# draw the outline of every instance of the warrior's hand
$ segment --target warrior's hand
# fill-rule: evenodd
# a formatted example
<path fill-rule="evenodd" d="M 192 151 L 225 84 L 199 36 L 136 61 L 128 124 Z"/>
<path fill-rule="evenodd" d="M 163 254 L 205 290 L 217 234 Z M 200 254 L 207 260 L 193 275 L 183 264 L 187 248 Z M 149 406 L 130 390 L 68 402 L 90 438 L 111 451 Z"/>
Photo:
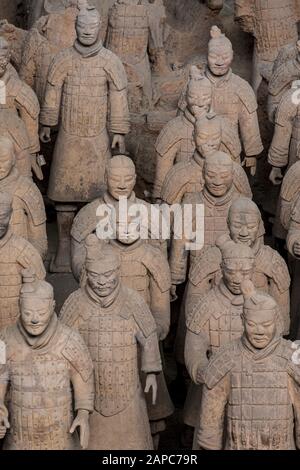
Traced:
<path fill-rule="evenodd" d="M 31 168 L 38 180 L 42 181 L 44 178 L 43 173 L 38 161 L 39 156 L 35 154 L 31 154 Z"/>
<path fill-rule="evenodd" d="M 257 167 L 257 158 L 255 157 L 246 157 L 243 162 L 242 165 L 243 166 L 247 167 L 245 168 L 250 168 L 250 172 L 251 176 L 255 176 Z"/>
<path fill-rule="evenodd" d="M 113 138 L 112 147 L 112 149 L 115 149 L 118 145 L 120 154 L 124 154 L 126 153 L 125 136 L 121 134 L 115 134 Z"/>
<path fill-rule="evenodd" d="M 89 437 L 89 411 L 85 410 L 79 410 L 77 415 L 71 427 L 70 432 L 72 435 L 78 426 L 80 429 L 80 444 L 83 449 L 85 449 L 88 447 Z"/>
<path fill-rule="evenodd" d="M 293 252 L 295 256 L 300 257 L 300 242 L 298 241 L 296 241 L 293 246 Z"/>
<path fill-rule="evenodd" d="M 178 297 L 177 296 L 176 290 L 177 286 L 178 285 L 172 284 L 170 291 L 171 301 L 172 302 L 176 301 Z"/>
<path fill-rule="evenodd" d="M 40 140 L 44 143 L 52 142 L 51 141 L 51 128 L 49 127 L 43 126 L 40 130 L 39 134 Z"/>
<path fill-rule="evenodd" d="M 148 374 L 146 380 L 146 384 L 144 392 L 147 393 L 151 390 L 149 389 L 152 388 L 152 404 L 154 405 L 156 404 L 157 396 L 157 382 L 156 375 L 154 374 Z"/>
<path fill-rule="evenodd" d="M 199 367 L 197 371 L 196 380 L 198 385 L 203 384 L 204 382 L 203 371 L 204 373 L 205 368 L 203 367 Z"/>
<path fill-rule="evenodd" d="M 8 429 L 10 428 L 10 424 L 8 420 L 7 416 L 0 416 L 0 439 L 3 439 L 5 437 L 7 430 Z"/>
<path fill-rule="evenodd" d="M 271 181 L 273 185 L 277 186 L 281 184 L 283 178 L 283 174 L 282 173 L 281 168 L 274 167 L 273 166 L 269 176 L 269 180 Z"/>

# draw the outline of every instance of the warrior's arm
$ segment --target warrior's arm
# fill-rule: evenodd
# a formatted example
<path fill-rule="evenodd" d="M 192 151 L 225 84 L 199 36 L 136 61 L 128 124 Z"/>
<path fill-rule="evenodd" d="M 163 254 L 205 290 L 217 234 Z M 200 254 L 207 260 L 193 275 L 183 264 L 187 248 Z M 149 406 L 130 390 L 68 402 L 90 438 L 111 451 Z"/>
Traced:
<path fill-rule="evenodd" d="M 223 442 L 224 420 L 226 405 L 228 401 L 229 389 L 230 386 L 228 373 L 220 382 L 211 389 L 210 389 L 205 385 L 203 386 L 200 416 L 200 425 L 197 437 L 197 441 L 200 448 L 208 450 L 221 450 L 223 446 Z"/>
<path fill-rule="evenodd" d="M 150 281 L 150 296 L 151 300 L 150 305 L 150 309 L 156 323 L 158 336 L 160 340 L 164 340 L 168 334 L 170 326 L 170 292 L 169 290 L 162 292 L 156 281 L 151 276 Z"/>
<path fill-rule="evenodd" d="M 196 384 L 202 383 L 201 379 L 201 372 L 206 366 L 208 362 L 208 352 L 210 347 L 209 340 L 208 336 L 204 328 L 199 334 L 197 334 L 187 329 L 186 337 L 185 342 L 185 350 L 184 355 L 185 359 L 185 363 L 190 376 Z"/>
<path fill-rule="evenodd" d="M 177 141 L 161 155 L 156 148 L 156 169 L 154 185 L 153 192 L 153 198 L 161 198 L 161 190 L 167 174 L 171 169 L 175 163 L 176 157 L 180 143 L 180 141 Z"/>
<path fill-rule="evenodd" d="M 28 239 L 33 246 L 34 246 L 41 256 L 43 260 L 46 258 L 48 249 L 48 244 L 46 228 L 46 220 L 42 223 L 36 224 L 34 222 L 31 212 L 27 211 L 28 229 Z"/>
<path fill-rule="evenodd" d="M 2 434 L 1 430 L 1 426 L 2 428 L 4 424 L 3 422 L 3 418 L 8 418 L 8 411 L 6 406 L 5 405 L 5 399 L 8 386 L 9 378 L 7 367 L 6 365 L 0 365 L 0 434 Z"/>
<path fill-rule="evenodd" d="M 108 97 L 110 113 L 109 118 L 109 129 L 111 133 L 125 135 L 130 131 L 130 119 L 127 95 L 127 88 L 128 86 L 126 73 L 122 63 L 117 56 L 112 57 L 106 70 L 108 83 Z"/>
<path fill-rule="evenodd" d="M 67 58 L 64 58 L 63 53 L 59 53 L 53 60 L 50 67 L 47 80 L 44 99 L 41 109 L 40 118 L 40 122 L 42 126 L 48 127 L 52 127 L 57 125 L 59 121 L 60 110 L 61 106 L 62 92 L 65 79 L 69 66 Z"/>
<path fill-rule="evenodd" d="M 72 366 L 71 373 L 71 380 L 74 392 L 74 406 L 76 411 L 81 410 L 86 410 L 92 412 L 94 408 L 94 377 L 93 372 L 91 369 L 89 376 L 83 378 L 81 374 L 75 370 Z"/>
<path fill-rule="evenodd" d="M 79 283 L 79 281 L 81 276 L 83 265 L 84 267 L 86 256 L 86 251 L 84 239 L 82 242 L 79 242 L 72 237 L 71 238 L 71 257 L 72 271 L 75 278 Z"/>
<path fill-rule="evenodd" d="M 162 371 L 162 365 L 157 334 L 156 330 L 147 336 L 144 333 L 141 328 L 138 328 L 136 335 L 137 340 L 141 347 L 141 370 L 147 374 L 158 373 Z"/>
<path fill-rule="evenodd" d="M 31 88 L 24 83 L 22 89 L 23 87 L 24 92 L 17 97 L 17 108 L 20 116 L 25 125 L 29 141 L 29 149 L 28 149 L 31 154 L 37 153 L 40 149 L 38 129 L 39 124 L 38 120 L 40 108 L 37 98 L 35 94 L 31 89 Z"/>
<path fill-rule="evenodd" d="M 297 256 L 294 251 L 294 245 L 296 242 L 300 243 L 300 221 L 294 220 L 293 217 L 290 221 L 288 233 L 286 241 L 288 250 L 291 255 L 296 259 L 300 259 L 300 256 Z"/>
<path fill-rule="evenodd" d="M 239 115 L 239 124 L 241 136 L 245 153 L 247 157 L 254 157 L 260 155 L 263 150 L 259 126 L 257 113 L 257 109 L 254 110 L 254 105 L 253 107 L 253 111 L 248 109 L 244 104 L 241 108 L 241 111 Z M 252 99 L 255 99 L 254 94 Z"/>
<path fill-rule="evenodd" d="M 269 284 L 269 293 L 276 301 L 280 309 L 281 316 L 284 330 L 283 331 L 283 335 L 288 335 L 290 326 L 290 297 L 289 288 L 283 291 L 281 290 L 273 279 L 270 279 Z M 289 278 L 289 274 L 287 271 L 287 275 Z"/>
<path fill-rule="evenodd" d="M 196 285 L 189 280 L 187 286 L 187 292 L 185 308 L 185 316 L 187 321 L 188 321 L 195 306 L 206 293 L 209 292 L 214 285 L 214 281 L 216 278 L 216 273 L 211 273 L 205 277 Z"/>
<path fill-rule="evenodd" d="M 185 281 L 186 277 L 189 251 L 186 248 L 186 240 L 182 237 L 181 239 L 177 239 L 173 238 L 171 242 L 171 247 L 169 259 L 172 283 L 173 285 L 177 285 L 181 284 Z"/>
<path fill-rule="evenodd" d="M 294 417 L 294 423 L 295 429 L 294 433 L 295 437 L 295 442 L 297 449 L 300 449 L 300 387 L 298 383 L 289 375 L 288 378 L 288 387 L 293 407 Z"/>

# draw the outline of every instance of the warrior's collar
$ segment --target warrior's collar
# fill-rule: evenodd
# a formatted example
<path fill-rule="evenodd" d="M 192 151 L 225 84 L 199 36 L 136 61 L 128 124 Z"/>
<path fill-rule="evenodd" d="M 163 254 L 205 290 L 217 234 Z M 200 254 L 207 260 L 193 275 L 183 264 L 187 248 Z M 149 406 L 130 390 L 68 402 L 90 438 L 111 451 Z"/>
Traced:
<path fill-rule="evenodd" d="M 143 245 L 144 241 L 143 239 L 139 238 L 138 240 L 133 243 L 129 245 L 123 244 L 117 240 L 111 240 L 110 243 L 112 246 L 116 247 L 119 251 L 124 252 L 130 252 L 134 251 L 139 248 Z"/>
<path fill-rule="evenodd" d="M 108 308 L 118 302 L 122 296 L 121 293 L 122 295 L 121 283 L 119 282 L 115 290 L 109 295 L 105 297 L 99 297 L 92 289 L 87 282 L 85 288 L 88 296 L 92 301 L 98 304 L 102 308 Z"/>
<path fill-rule="evenodd" d="M 103 196 L 103 198 L 104 202 L 108 205 L 114 206 L 114 207 L 118 205 L 119 201 L 114 198 L 106 191 Z M 128 199 L 129 202 L 133 202 L 133 203 L 137 201 L 137 199 L 134 191 L 133 190 L 129 198 Z"/>
<path fill-rule="evenodd" d="M 33 336 L 28 333 L 23 326 L 19 318 L 17 322 L 17 326 L 19 331 L 28 345 L 33 349 L 38 350 L 42 349 L 47 346 L 55 334 L 57 330 L 59 324 L 58 319 L 56 313 L 54 313 L 51 318 L 49 323 L 46 329 L 42 335 L 37 336 Z"/>
<path fill-rule="evenodd" d="M 99 37 L 98 39 L 95 44 L 94 44 L 90 46 L 84 46 L 76 39 L 74 43 L 74 48 L 81 56 L 85 58 L 89 58 L 97 55 L 103 47 L 102 41 Z"/>
<path fill-rule="evenodd" d="M 232 75 L 232 69 L 230 68 L 226 74 L 222 76 L 216 76 L 212 74 L 208 67 L 207 66 L 205 73 L 205 74 L 212 84 L 219 87 L 226 83 L 231 79 Z"/>
<path fill-rule="evenodd" d="M 204 185 L 203 192 L 203 196 L 208 202 L 214 206 L 220 206 L 224 205 L 232 200 L 232 197 L 235 190 L 233 184 L 229 190 L 228 190 L 226 194 L 221 197 L 216 197 L 209 193 L 209 192 L 205 186 Z"/>
<path fill-rule="evenodd" d="M 248 355 L 254 360 L 256 361 L 261 360 L 271 355 L 278 346 L 281 341 L 281 337 L 277 332 L 274 337 L 270 343 L 269 342 L 268 346 L 262 349 L 256 349 L 249 341 L 245 334 L 244 333 L 241 339 L 241 346 L 242 348 L 246 353 Z"/>
<path fill-rule="evenodd" d="M 227 287 L 222 279 L 220 282 L 219 286 L 219 290 L 221 293 L 232 305 L 239 306 L 243 305 L 244 301 L 244 298 L 242 294 L 240 295 L 233 294 Z"/>

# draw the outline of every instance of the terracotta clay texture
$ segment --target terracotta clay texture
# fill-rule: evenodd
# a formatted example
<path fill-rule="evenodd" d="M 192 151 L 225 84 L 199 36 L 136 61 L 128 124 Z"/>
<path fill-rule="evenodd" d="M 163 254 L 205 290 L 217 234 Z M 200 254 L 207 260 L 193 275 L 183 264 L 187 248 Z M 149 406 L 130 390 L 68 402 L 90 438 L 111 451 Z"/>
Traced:
<path fill-rule="evenodd" d="M 147 0 L 116 0 L 109 13 L 108 29 L 106 43 L 106 47 L 116 54 L 123 62 L 129 82 L 128 95 L 130 111 L 134 113 L 141 113 L 152 107 L 153 97 L 153 90 L 149 54 L 155 69 L 162 72 L 166 66 L 166 60 L 164 46 L 164 30 L 166 18 L 166 14 L 165 9 L 161 0 L 155 0 L 152 4 Z"/>
<path fill-rule="evenodd" d="M 263 150 L 258 121 L 257 112 L 257 102 L 253 90 L 247 81 L 232 72 L 231 67 L 233 56 L 233 52 L 232 45 L 228 38 L 222 33 L 218 27 L 214 26 L 211 30 L 211 38 L 208 45 L 208 65 L 204 72 L 207 78 L 211 81 L 212 87 L 212 107 L 217 115 L 227 118 L 232 125 L 238 142 L 240 134 L 243 147 L 246 157 L 246 166 L 251 167 L 254 175 L 256 168 L 256 158 Z M 183 112 L 186 106 L 185 89 L 178 105 Z"/>
<path fill-rule="evenodd" d="M 252 278 L 254 263 L 254 255 L 251 249 L 245 245 L 237 244 L 231 240 L 227 240 L 219 245 L 222 251 L 222 281 L 206 294 L 195 306 L 187 322 L 187 332 L 185 344 L 185 363 L 192 380 L 185 406 L 185 422 L 195 428 L 196 437 L 198 424 L 201 401 L 201 386 L 203 379 L 203 372 L 207 365 L 209 357 L 223 345 L 240 337 L 243 331 L 242 318 L 243 305 L 244 301 L 240 287 L 242 280 Z"/>
<path fill-rule="evenodd" d="M 247 198 L 242 197 L 233 201 L 228 212 L 227 223 L 230 237 L 234 242 L 250 246 L 255 256 L 254 269 L 252 280 L 256 288 L 270 294 L 276 300 L 281 312 L 284 328 L 284 335 L 289 334 L 289 320 L 290 305 L 289 296 L 290 278 L 287 266 L 284 260 L 277 251 L 264 244 L 264 228 L 259 209 L 254 202 Z M 194 265 L 189 274 L 188 290 L 185 310 L 186 318 L 189 319 L 196 304 L 200 301 L 201 297 L 219 283 L 221 276 L 221 270 L 222 256 L 220 248 L 213 246 L 203 252 L 201 256 Z"/>
<path fill-rule="evenodd" d="M 298 422 L 296 418 L 299 412 L 299 386 L 300 382 L 298 362 L 293 360 L 294 351 L 289 342 L 281 338 L 276 326 L 276 319 L 278 315 L 278 308 L 274 299 L 266 294 L 255 291 L 247 285 L 243 314 L 243 320 L 245 331 L 241 338 L 223 347 L 211 360 L 203 376 L 204 383 L 201 408 L 200 429 L 197 438 L 198 445 L 204 449 L 258 450 L 289 450 L 299 446 L 298 435 Z M 223 439 L 223 433 L 226 425 L 225 445 Z"/>
<path fill-rule="evenodd" d="M 72 225 L 71 236 L 72 270 L 75 278 L 79 280 L 85 261 L 86 254 L 85 241 L 89 234 L 96 233 L 97 227 L 106 216 L 112 209 L 118 211 L 120 198 L 126 198 L 132 204 L 143 205 L 147 211 L 149 218 L 149 234 L 151 237 L 151 230 L 150 221 L 154 222 L 151 216 L 155 208 L 145 201 L 136 197 L 134 190 L 136 179 L 136 171 L 134 163 L 130 158 L 123 155 L 113 156 L 109 161 L 107 168 L 106 181 L 107 189 L 103 196 L 96 199 L 82 208 L 76 216 Z M 157 239 L 148 241 L 159 248 L 166 254 L 166 244 L 163 240 Z"/>
<path fill-rule="evenodd" d="M 297 0 L 235 0 L 235 19 L 240 25 L 243 31 L 250 33 L 255 37 L 253 60 L 252 85 L 256 94 L 263 79 L 269 82 L 272 75 L 273 66 L 278 54 L 282 47 L 295 43 L 298 37 L 297 23 L 299 19 L 299 14 L 297 10 Z"/>
<path fill-rule="evenodd" d="M 239 163 L 240 141 L 235 139 L 236 135 L 232 132 L 232 128 L 227 121 L 211 112 L 195 121 L 193 135 L 196 149 L 191 158 L 175 164 L 166 175 L 160 191 L 160 198 L 170 205 L 182 202 L 186 193 L 192 193 L 202 191 L 204 183 L 203 174 L 203 168 L 205 161 L 210 159 L 211 156 L 215 151 L 220 150 L 230 155 L 233 162 L 234 180 L 234 184 L 238 192 L 242 193 L 247 196 L 253 197 L 246 173 Z M 157 180 L 157 189 L 160 189 L 160 176 Z M 161 170 L 164 166 L 164 162 L 161 162 Z"/>
<path fill-rule="evenodd" d="M 60 11 L 49 13 L 38 20 L 28 32 L 23 48 L 22 59 L 20 69 L 20 76 L 35 92 L 42 106 L 44 97 L 50 65 L 55 56 L 61 51 L 72 46 L 76 38 L 75 21 L 78 10 L 75 5 Z"/>
<path fill-rule="evenodd" d="M 38 118 L 40 109 L 36 95 L 27 84 L 20 79 L 16 71 L 10 63 L 10 50 L 7 42 L 4 38 L 0 38 L 0 59 L 1 63 L 0 70 L 1 89 L 0 112 L 0 135 L 12 138 L 16 148 L 17 156 L 16 165 L 22 175 L 31 177 L 31 168 L 34 164 L 35 154 L 39 151 L 40 147 L 38 133 Z"/>
<path fill-rule="evenodd" d="M 125 150 L 124 137 L 129 130 L 129 116 L 127 100 L 127 82 L 125 70 L 120 60 L 114 54 L 103 47 L 99 34 L 100 30 L 100 16 L 96 9 L 83 5 L 77 17 L 76 26 L 77 38 L 73 47 L 58 54 L 52 63 L 48 76 L 44 104 L 41 111 L 40 121 L 44 127 L 59 125 L 59 133 L 54 150 L 49 183 L 48 194 L 51 199 L 58 202 L 87 202 L 97 197 L 101 188 L 100 183 L 104 181 L 104 175 L 107 160 L 110 156 L 110 147 L 108 130 L 114 135 L 113 146 L 119 145 L 121 152 Z M 49 138 L 49 131 L 44 128 L 41 133 L 42 138 Z"/>
<path fill-rule="evenodd" d="M 11 217 L 13 212 L 13 202 L 12 195 L 0 192 L 0 217 L 1 221 L 0 240 L 0 328 L 13 324 L 19 316 L 19 298 L 22 281 L 22 271 L 26 268 L 32 268 L 39 279 L 44 279 L 46 274 L 42 260 L 37 250 L 26 240 L 13 233 L 9 226 Z"/>
<path fill-rule="evenodd" d="M 42 196 L 39 190 L 31 179 L 21 176 L 16 166 L 16 158 L 14 144 L 11 139 L 4 137 L 0 137 L 0 192 L 6 192 L 10 194 L 13 200 L 13 212 L 10 221 L 10 227 L 13 233 L 28 240 L 37 250 L 43 259 L 46 257 L 48 244 L 47 242 L 46 223 L 46 216 L 44 204 Z"/>
<path fill-rule="evenodd" d="M 156 374 L 162 370 L 155 322 L 146 303 L 138 293 L 124 285 L 121 279 L 120 260 L 112 248 L 107 245 L 99 251 L 99 241 L 93 234 L 87 238 L 87 258 L 86 263 L 87 283 L 68 298 L 61 311 L 61 321 L 79 330 L 86 342 L 94 362 L 96 389 L 94 411 L 90 422 L 91 428 L 90 449 L 152 449 L 153 446 L 145 401 L 139 375 L 141 370 L 146 376 L 146 387 L 155 394 L 156 382 Z M 140 355 L 140 366 L 138 366 L 138 355 Z"/>
<path fill-rule="evenodd" d="M 24 44 L 27 35 L 27 31 L 23 29 L 17 27 L 13 24 L 10 23 L 5 19 L 0 20 L 0 36 L 7 40 L 8 44 L 9 43 L 11 55 L 11 63 L 16 69 L 18 72 L 20 67 L 22 58 Z"/>
<path fill-rule="evenodd" d="M 176 285 L 184 282 L 186 278 L 189 259 L 191 267 L 204 248 L 214 245 L 217 237 L 222 234 L 227 233 L 228 229 L 227 224 L 227 215 L 232 202 L 242 194 L 245 186 L 241 185 L 240 192 L 234 184 L 234 164 L 228 154 L 218 151 L 209 156 L 205 161 L 203 170 L 204 186 L 201 192 L 187 192 L 183 198 L 182 205 L 189 204 L 195 209 L 198 204 L 204 204 L 204 216 L 205 220 L 204 229 L 204 246 L 200 249 L 186 249 L 187 236 L 177 239 L 173 238 L 171 246 L 170 258 L 169 258 L 172 280 L 172 284 Z M 193 212 L 192 232 L 195 233 L 196 227 L 195 216 L 196 212 Z M 242 170 L 239 165 L 235 164 Z"/>
<path fill-rule="evenodd" d="M 0 336 L 6 347 L 6 364 L 0 366 L 0 417 L 6 419 L 6 433 L 4 443 L 4 450 L 64 450 L 80 448 L 75 430 L 79 427 L 81 447 L 87 448 L 89 433 L 89 414 L 93 411 L 94 399 L 93 366 L 87 347 L 79 334 L 75 331 L 59 322 L 54 309 L 55 305 L 52 285 L 43 281 L 36 281 L 30 270 L 24 274 L 20 298 L 21 314 L 17 323 L 1 331 Z M 8 391 L 11 398 L 6 409 L 5 395 Z"/>

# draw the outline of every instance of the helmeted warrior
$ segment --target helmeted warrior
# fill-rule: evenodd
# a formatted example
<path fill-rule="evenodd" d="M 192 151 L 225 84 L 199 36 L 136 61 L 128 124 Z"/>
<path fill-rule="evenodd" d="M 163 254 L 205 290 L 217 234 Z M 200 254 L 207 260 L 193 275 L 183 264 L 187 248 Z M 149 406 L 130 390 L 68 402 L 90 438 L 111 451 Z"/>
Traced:
<path fill-rule="evenodd" d="M 299 19 L 299 13 L 297 10 L 297 0 L 235 0 L 235 18 L 245 32 L 251 33 L 255 39 L 253 59 L 252 85 L 256 94 L 263 79 L 269 82 L 272 75 L 273 67 L 275 61 L 281 48 L 297 41 L 298 35 L 297 23 Z"/>
<path fill-rule="evenodd" d="M 191 159 L 189 160 L 177 163 L 171 168 L 165 177 L 161 190 L 161 199 L 171 205 L 177 203 L 181 203 L 186 193 L 192 193 L 202 191 L 204 183 L 203 176 L 203 166 L 206 159 L 209 159 L 211 154 L 218 150 L 220 150 L 230 155 L 233 161 L 234 179 L 234 185 L 239 192 L 249 197 L 253 197 L 247 176 L 245 172 L 239 163 L 240 141 L 235 139 L 235 134 L 231 132 L 230 126 L 226 126 L 226 120 L 216 116 L 214 112 L 210 112 L 196 121 L 194 127 L 194 138 L 196 149 Z"/>
<path fill-rule="evenodd" d="M 125 136 L 129 131 L 129 116 L 127 100 L 127 81 L 124 67 L 116 55 L 103 47 L 100 37 L 100 15 L 95 8 L 83 5 L 77 17 L 76 24 L 77 39 L 73 47 L 65 50 L 57 55 L 51 65 L 48 77 L 44 102 L 40 118 L 43 128 L 40 134 L 42 139 L 49 139 L 49 127 L 59 124 L 60 128 L 56 143 L 51 168 L 48 192 L 50 199 L 62 204 L 57 206 L 59 231 L 64 230 L 65 234 L 60 239 L 69 241 L 72 218 L 77 207 L 71 204 L 90 201 L 101 195 L 101 185 L 104 181 L 105 168 L 110 155 L 109 130 L 113 135 L 112 148 L 119 146 L 121 153 L 125 153 Z M 58 248 L 56 256 L 51 267 L 51 271 L 70 271 L 70 260 L 67 249 Z M 109 116 L 109 127 L 107 123 Z"/>
<path fill-rule="evenodd" d="M 202 251 L 207 248 L 214 245 L 218 236 L 228 232 L 227 219 L 229 209 L 233 201 L 242 194 L 238 191 L 234 184 L 234 164 L 228 154 L 218 151 L 213 153 L 205 160 L 203 172 L 204 184 L 202 191 L 198 192 L 187 192 L 182 201 L 182 207 L 186 204 L 191 205 L 193 209 L 192 228 L 192 233 L 196 233 L 197 228 L 196 213 L 197 206 L 204 205 L 204 242 L 203 246 L 195 249 L 187 249 L 186 244 L 192 241 L 185 236 L 173 238 L 172 242 L 169 262 L 171 271 L 172 283 L 175 286 L 184 282 L 188 273 L 188 263 L 189 259 L 191 268 L 195 261 Z"/>
<path fill-rule="evenodd" d="M 75 430 L 80 427 L 80 443 L 83 448 L 87 448 L 89 436 L 89 414 L 93 411 L 94 399 L 94 387 L 93 366 L 87 347 L 78 332 L 59 322 L 56 315 L 53 287 L 44 281 L 36 281 L 30 270 L 25 270 L 20 297 L 21 317 L 15 324 L 0 331 L 0 340 L 6 351 L 6 361 L 0 365 L 0 423 L 6 431 L 4 449 L 9 450 L 68 450 L 80 448 Z M 6 409 L 5 396 L 9 389 L 10 398 Z"/>
<path fill-rule="evenodd" d="M 7 193 L 0 193 L 0 329 L 15 322 L 19 315 L 19 298 L 22 281 L 22 277 L 21 273 L 23 269 L 31 267 L 34 271 L 38 279 L 44 279 L 46 274 L 42 260 L 37 250 L 26 240 L 13 233 L 10 227 L 10 220 L 13 210 L 12 206 L 13 202 L 12 196 Z"/>
<path fill-rule="evenodd" d="M 244 287 L 245 302 L 242 317 L 245 331 L 242 337 L 222 347 L 216 355 L 212 357 L 203 375 L 204 382 L 200 418 L 200 426 L 196 444 L 202 449 L 215 450 L 225 449 L 236 450 L 290 450 L 299 447 L 299 398 L 300 384 L 298 351 L 293 350 L 292 343 L 281 338 L 277 326 L 279 311 L 277 304 L 272 297 L 265 293 L 255 291 L 253 285 Z"/>
<path fill-rule="evenodd" d="M 22 60 L 20 70 L 20 76 L 35 92 L 42 106 L 43 102 L 50 65 L 55 56 L 61 51 L 72 46 L 76 38 L 75 21 L 78 12 L 77 6 L 77 0 L 68 1 L 68 6 L 62 10 L 54 11 L 40 18 L 33 26 L 27 35 L 23 49 Z"/>
<path fill-rule="evenodd" d="M 290 307 L 289 296 L 290 276 L 285 262 L 278 252 L 263 243 L 264 227 L 260 212 L 255 203 L 249 199 L 244 197 L 240 197 L 232 202 L 228 214 L 227 222 L 229 231 L 229 236 L 234 242 L 250 246 L 254 254 L 255 259 L 254 264 L 254 270 L 252 280 L 256 288 L 270 294 L 276 301 L 280 309 L 284 326 L 284 334 L 288 334 L 290 318 L 289 315 Z M 213 246 L 203 252 L 201 256 L 195 263 L 189 273 L 189 279 L 185 313 L 187 318 L 189 318 L 194 307 L 201 297 L 218 284 L 221 278 L 221 270 L 222 256 L 220 248 Z"/>
<path fill-rule="evenodd" d="M 157 69 L 166 67 L 166 60 L 164 46 L 164 26 L 166 18 L 166 12 L 161 0 L 155 0 L 151 3 L 147 0 L 116 0 L 109 13 L 108 28 L 106 43 L 106 47 L 116 54 L 122 61 L 128 76 L 129 86 L 129 107 L 131 112 L 138 113 L 152 106 L 153 98 L 151 71 L 149 54 Z"/>
<path fill-rule="evenodd" d="M 235 141 L 239 141 L 240 135 L 246 158 L 245 163 L 246 167 L 251 167 L 251 173 L 255 175 L 257 157 L 263 150 L 258 121 L 257 112 L 257 103 L 254 92 L 248 82 L 232 72 L 231 65 L 233 58 L 233 52 L 232 45 L 228 38 L 215 26 L 211 30 L 211 39 L 208 45 L 208 65 L 205 71 L 205 75 L 210 81 L 212 85 L 212 108 L 217 115 L 228 119 L 232 126 L 235 134 Z M 180 108 L 183 112 L 186 106 L 185 89 L 179 103 Z"/>
<path fill-rule="evenodd" d="M 223 345 L 241 336 L 243 329 L 241 314 L 242 315 L 244 299 L 241 290 L 241 281 L 252 278 L 254 263 L 254 254 L 249 246 L 234 243 L 231 239 L 224 242 L 221 238 L 220 246 L 222 253 L 222 279 L 220 283 L 206 294 L 195 306 L 187 322 L 187 332 L 185 344 L 185 360 L 192 382 L 186 401 L 184 413 L 185 423 L 196 428 L 194 437 L 196 437 L 201 399 L 201 385 L 203 381 L 203 371 L 207 365 L 208 358 Z"/>
<path fill-rule="evenodd" d="M 79 281 L 82 268 L 84 265 L 86 253 L 85 242 L 88 235 L 97 232 L 97 228 L 101 223 L 102 217 L 106 219 L 109 212 L 114 209 L 118 212 L 121 198 L 126 198 L 130 203 L 145 206 L 149 216 L 149 224 L 154 223 L 154 213 L 157 209 L 145 201 L 136 197 L 134 190 L 136 179 L 136 170 L 133 161 L 128 157 L 124 155 L 118 155 L 111 158 L 108 163 L 106 175 L 106 179 L 107 189 L 103 196 L 96 199 L 82 208 L 74 219 L 71 231 L 71 244 L 72 270 L 75 278 Z M 166 243 L 158 238 L 157 240 L 149 240 L 151 244 L 160 248 L 166 256 Z M 150 226 L 149 235 L 151 237 L 151 224 Z"/>
<path fill-rule="evenodd" d="M 20 79 L 16 71 L 10 63 L 10 49 L 6 40 L 0 37 L 0 77 L 1 81 L 0 100 L 0 134 L 11 138 L 15 145 L 17 158 L 16 163 L 17 167 L 22 175 L 31 177 L 31 166 L 36 172 L 36 154 L 40 148 L 38 132 L 38 120 L 40 108 L 36 95 L 27 84 Z"/>
<path fill-rule="evenodd" d="M 4 137 L 0 137 L 0 191 L 9 193 L 12 197 L 13 201 L 13 212 L 10 221 L 10 226 L 13 233 L 26 239 L 37 249 L 43 259 L 47 256 L 47 251 L 46 214 L 43 199 L 39 190 L 32 180 L 21 175 L 16 166 L 16 160 L 14 144 L 11 139 Z"/>
<path fill-rule="evenodd" d="M 146 393 L 152 387 L 154 403 L 156 399 L 156 376 L 162 369 L 155 322 L 146 303 L 136 291 L 125 286 L 121 279 L 120 259 L 108 244 L 100 251 L 96 235 L 90 235 L 87 240 L 87 254 L 86 263 L 87 283 L 68 297 L 61 311 L 61 321 L 79 330 L 89 349 L 94 363 L 96 388 L 94 412 L 90 419 L 91 434 L 89 449 L 99 450 L 124 449 L 144 450 L 153 448 L 145 400 L 140 382 L 139 367 L 146 376 Z M 138 360 L 140 350 L 140 367 Z"/>

